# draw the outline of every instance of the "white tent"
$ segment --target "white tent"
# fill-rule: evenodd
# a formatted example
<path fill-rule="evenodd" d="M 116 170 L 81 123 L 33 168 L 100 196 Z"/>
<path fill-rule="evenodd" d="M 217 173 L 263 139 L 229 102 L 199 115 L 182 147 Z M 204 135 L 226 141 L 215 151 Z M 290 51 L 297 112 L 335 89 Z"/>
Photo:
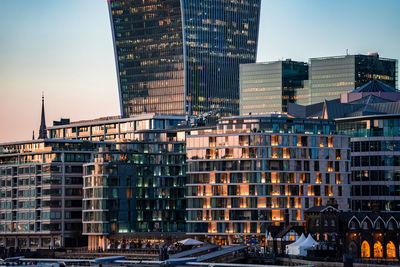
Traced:
<path fill-rule="evenodd" d="M 307 249 L 311 248 L 318 245 L 318 242 L 313 239 L 311 235 L 310 233 L 306 240 L 301 243 L 298 247 L 299 249 L 299 254 L 297 255 L 306 256 L 307 254 Z"/>
<path fill-rule="evenodd" d="M 194 239 L 188 238 L 180 241 L 175 242 L 183 245 L 201 245 L 205 243 Z"/>
<path fill-rule="evenodd" d="M 294 255 L 293 252 L 292 248 L 296 247 L 299 244 L 305 241 L 306 239 L 304 235 L 305 234 L 301 234 L 300 238 L 298 239 L 294 242 L 288 245 L 286 245 L 286 253 L 290 255 Z"/>

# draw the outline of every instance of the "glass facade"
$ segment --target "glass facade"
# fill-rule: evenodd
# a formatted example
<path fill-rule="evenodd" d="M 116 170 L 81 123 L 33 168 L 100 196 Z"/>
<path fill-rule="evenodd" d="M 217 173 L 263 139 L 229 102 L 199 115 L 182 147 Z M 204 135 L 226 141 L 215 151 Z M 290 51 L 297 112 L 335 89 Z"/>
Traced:
<path fill-rule="evenodd" d="M 352 188 L 351 195 L 352 210 L 357 211 L 370 211 L 377 207 L 380 210 L 400 211 L 400 118 L 397 114 L 390 116 L 384 116 L 362 117 L 355 119 L 341 119 L 337 120 L 337 128 L 339 133 L 351 136 L 351 171 L 352 169 L 351 184 Z"/>
<path fill-rule="evenodd" d="M 374 79 L 378 80 L 394 88 L 397 86 L 397 60 L 382 58 L 375 54 L 369 55 L 349 55 L 337 57 L 319 58 L 310 59 L 310 86 L 311 104 L 319 103 L 328 100 L 339 98 L 341 93 L 347 93 L 365 84 Z"/>
<path fill-rule="evenodd" d="M 110 246 L 115 248 L 120 244 L 128 244 L 131 239 L 138 238 L 137 234 L 150 233 L 154 237 L 160 238 L 160 234 L 167 233 L 171 234 L 186 231 L 185 218 L 186 203 L 185 198 L 186 173 L 185 152 L 185 133 L 174 132 L 150 133 L 139 133 L 140 140 L 124 143 L 118 143 L 106 145 L 94 153 L 93 161 L 85 165 L 83 211 L 84 234 L 89 235 L 89 249 L 105 249 Z"/>
<path fill-rule="evenodd" d="M 284 224 L 286 213 L 291 223 L 300 225 L 304 223 L 303 211 L 309 207 L 325 205 L 330 198 L 336 198 L 340 209 L 348 210 L 349 187 L 348 183 L 350 158 L 349 137 L 335 134 L 335 127 L 333 121 L 292 119 L 285 117 L 273 117 L 251 115 L 221 119 L 216 129 L 193 131 L 186 137 L 188 188 L 187 198 L 188 212 L 188 234 L 201 237 L 208 236 L 218 243 L 227 244 L 239 242 L 253 236 L 257 236 L 261 242 L 267 226 Z"/>
<path fill-rule="evenodd" d="M 167 115 L 161 116 L 148 114 L 150 115 L 143 115 L 130 118 L 121 119 L 117 117 L 95 119 L 90 121 L 80 121 L 63 125 L 56 125 L 48 128 L 50 138 L 72 140 L 76 139 L 81 140 L 114 142 L 119 141 L 140 140 L 139 131 L 156 130 L 163 131 L 175 128 L 185 120 L 185 116 L 179 116 Z"/>
<path fill-rule="evenodd" d="M 153 112 L 159 114 L 184 114 L 189 112 L 195 115 L 214 109 L 223 107 L 222 115 L 237 114 L 239 98 L 239 64 L 255 62 L 256 56 L 260 7 L 260 0 L 251 1 L 207 0 L 155 0 L 149 1 L 109 0 L 120 90 L 121 112 L 124 117 L 145 112 Z"/>
<path fill-rule="evenodd" d="M 240 83 L 240 114 L 244 115 L 247 114 L 280 113 L 286 113 L 288 103 L 297 103 L 297 99 L 307 98 L 303 96 L 308 77 L 308 67 L 307 63 L 285 60 L 287 61 L 281 61 L 265 63 L 245 64 L 241 64 L 239 77 Z"/>
<path fill-rule="evenodd" d="M 128 0 L 109 0 L 112 18 L 113 32 L 119 84 L 121 107 L 121 114 L 126 117 L 131 115 L 150 112 L 161 114 L 183 114 L 185 94 L 184 77 L 184 55 L 181 8 L 179 0 L 136 1 Z"/>
<path fill-rule="evenodd" d="M 25 249 L 50 248 L 81 246 L 86 244 L 85 238 L 82 238 L 82 185 L 83 163 L 90 161 L 90 151 L 94 149 L 95 144 L 76 141 L 47 140 L 18 143 L 0 144 L 0 247 Z"/>

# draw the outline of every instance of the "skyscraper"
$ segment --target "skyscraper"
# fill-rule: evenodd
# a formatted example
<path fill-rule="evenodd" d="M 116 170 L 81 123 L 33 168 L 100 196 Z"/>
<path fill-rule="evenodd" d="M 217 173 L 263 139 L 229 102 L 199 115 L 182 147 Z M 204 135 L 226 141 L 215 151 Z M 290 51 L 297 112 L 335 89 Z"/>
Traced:
<path fill-rule="evenodd" d="M 254 114 L 271 113 L 286 113 L 288 103 L 296 103 L 299 96 L 301 97 L 305 88 L 308 83 L 308 67 L 307 63 L 288 60 L 263 63 L 245 64 L 240 64 L 239 84 L 240 82 L 240 114 L 245 115 L 250 113 Z"/>
<path fill-rule="evenodd" d="M 239 63 L 254 63 L 256 59 L 260 6 L 261 0 L 245 1 L 211 0 L 146 0 L 142 1 L 124 0 L 110 0 L 109 5 L 113 34 L 119 86 L 121 114 L 125 117 L 146 112 L 152 112 L 158 114 L 182 114 L 190 112 L 195 115 L 214 109 L 223 107 L 223 115 L 237 114 L 239 106 Z"/>
<path fill-rule="evenodd" d="M 393 59 L 382 58 L 376 53 L 370 53 L 367 55 L 350 55 L 334 57 L 318 58 L 310 59 L 310 74 L 309 72 L 310 86 L 311 104 L 319 103 L 325 100 L 331 100 L 340 97 L 341 94 L 350 92 L 374 79 L 378 80 L 392 87 L 396 87 L 397 77 L 397 60 Z"/>

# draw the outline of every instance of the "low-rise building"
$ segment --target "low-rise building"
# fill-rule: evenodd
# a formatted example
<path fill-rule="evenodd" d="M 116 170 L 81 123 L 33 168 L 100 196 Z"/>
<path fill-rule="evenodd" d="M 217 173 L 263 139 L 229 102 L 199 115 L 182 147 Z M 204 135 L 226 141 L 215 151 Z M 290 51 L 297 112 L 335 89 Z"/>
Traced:
<path fill-rule="evenodd" d="M 397 212 L 380 212 L 378 204 L 373 208 L 376 210 L 369 212 L 345 212 L 338 209 L 336 205 L 326 205 L 328 206 L 312 207 L 305 212 L 306 218 L 306 231 L 312 235 L 319 243 L 318 250 L 313 252 L 320 254 L 320 257 L 330 256 L 340 258 L 345 254 L 350 254 L 357 260 L 367 260 L 380 261 L 384 263 L 394 262 L 398 263 L 400 258 L 400 240 L 398 232 L 400 228 L 400 214 Z"/>

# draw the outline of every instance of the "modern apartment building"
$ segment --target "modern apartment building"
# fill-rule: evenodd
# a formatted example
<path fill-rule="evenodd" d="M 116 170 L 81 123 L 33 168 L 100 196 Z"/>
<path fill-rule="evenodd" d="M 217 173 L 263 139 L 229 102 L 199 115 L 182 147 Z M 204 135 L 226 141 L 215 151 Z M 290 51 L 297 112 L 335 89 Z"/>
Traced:
<path fill-rule="evenodd" d="M 185 132 L 172 131 L 154 133 L 146 132 L 140 133 L 138 140 L 128 142 L 108 144 L 94 153 L 93 161 L 85 165 L 83 211 L 84 235 L 88 236 L 89 249 L 94 250 L 128 246 L 146 240 L 156 240 L 165 241 L 171 238 L 176 240 L 185 238 L 186 226 L 185 217 L 186 203 L 185 197 L 186 175 L 185 142 Z"/>
<path fill-rule="evenodd" d="M 52 140 L 46 139 L 23 142 L 4 143 L 0 145 L 0 246 L 10 248 L 29 249 L 80 246 L 85 245 L 85 238 L 82 238 L 82 207 L 83 163 L 90 161 L 91 152 L 97 144 L 80 141 Z"/>
<path fill-rule="evenodd" d="M 159 114 L 190 114 L 197 115 L 218 108 L 223 108 L 222 115 L 238 114 L 239 98 L 239 63 L 254 63 L 256 59 L 260 9 L 261 0 L 244 1 L 214 0 L 195 1 L 191 0 L 146 0 L 142 1 L 120 0 L 110 0 L 109 5 L 114 40 L 121 109 L 121 115 L 125 117 L 149 112 Z"/>
<path fill-rule="evenodd" d="M 393 88 L 397 87 L 398 73 L 397 75 L 398 62 L 394 59 L 382 58 L 376 53 L 371 53 L 367 55 L 350 55 L 333 57 L 315 58 L 310 59 L 310 69 L 309 73 L 310 87 L 310 104 L 314 104 L 322 102 L 325 100 L 332 100 L 340 97 L 341 94 L 350 92 L 374 79 L 380 81 Z"/>
<path fill-rule="evenodd" d="M 88 237 L 88 248 L 92 250 L 112 248 L 129 245 L 142 239 L 163 240 L 169 238 L 184 239 L 186 230 L 185 217 L 186 203 L 185 196 L 186 174 L 185 139 L 185 129 L 178 126 L 186 118 L 183 116 L 146 114 L 139 116 L 122 119 L 117 117 L 113 117 L 62 124 L 56 122 L 57 126 L 49 127 L 49 135 L 53 138 L 61 138 L 69 140 L 103 141 L 92 153 L 92 158 L 84 167 L 83 204 L 83 234 Z"/>
<path fill-rule="evenodd" d="M 297 99 L 308 98 L 304 94 L 305 90 L 308 94 L 308 63 L 293 61 L 289 59 L 283 61 L 269 62 L 265 63 L 241 64 L 239 73 L 240 87 L 240 115 L 271 113 L 287 113 L 287 103 L 297 103 Z M 302 99 L 300 103 L 305 103 Z"/>
<path fill-rule="evenodd" d="M 103 141 L 112 142 L 135 140 L 139 139 L 137 132 L 149 130 L 157 130 L 161 131 L 175 128 L 180 124 L 185 121 L 185 116 L 167 115 L 144 114 L 130 118 L 120 118 L 119 116 L 102 118 L 91 120 L 73 122 L 69 122 L 69 120 L 64 120 L 65 123 L 55 122 L 53 126 L 47 128 L 49 133 L 49 138 L 71 140 Z"/>
<path fill-rule="evenodd" d="M 262 242 L 267 226 L 283 224 L 287 215 L 288 223 L 300 225 L 304 223 L 303 213 L 308 207 L 325 205 L 329 199 L 335 198 L 341 209 L 348 210 L 348 199 L 350 192 L 348 181 L 350 173 L 350 137 L 336 134 L 334 122 L 329 120 L 301 119 L 290 118 L 284 115 L 264 115 L 239 116 L 221 119 L 216 127 L 202 130 L 194 129 L 186 138 L 188 189 L 187 199 L 188 213 L 188 234 L 202 238 L 209 238 L 213 241 L 224 244 L 241 243 L 245 240 L 255 236 Z"/>
<path fill-rule="evenodd" d="M 383 211 L 400 211 L 400 96 L 400 92 L 379 81 L 374 80 L 348 94 L 342 94 L 341 99 L 334 100 L 308 106 L 301 106 L 293 104 L 289 106 L 289 114 L 296 117 L 309 117 L 335 120 L 337 131 L 351 137 L 351 205 L 353 211 L 371 211 L 375 209 Z"/>

